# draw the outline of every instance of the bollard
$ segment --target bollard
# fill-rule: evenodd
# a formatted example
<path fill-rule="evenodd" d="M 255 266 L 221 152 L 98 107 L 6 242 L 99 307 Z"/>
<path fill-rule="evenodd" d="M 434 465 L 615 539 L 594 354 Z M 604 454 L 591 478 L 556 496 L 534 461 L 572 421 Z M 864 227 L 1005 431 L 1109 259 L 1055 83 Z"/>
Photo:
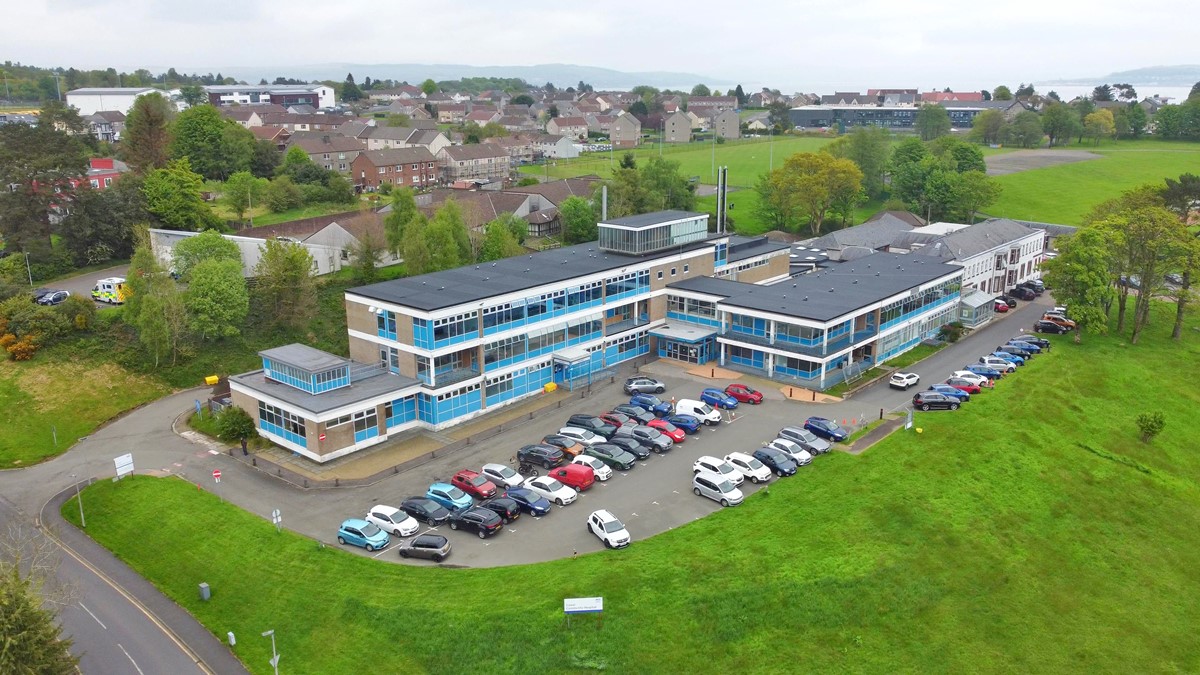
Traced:
<path fill-rule="evenodd" d="M 794 395 L 794 389 L 793 387 L 789 387 L 789 395 L 788 393 L 789 398 L 792 398 Z"/>
<path fill-rule="evenodd" d="M 256 457 L 252 457 L 252 466 L 255 466 L 256 468 L 257 464 Z"/>
<path fill-rule="evenodd" d="M 884 416 L 884 410 L 882 407 L 880 410 L 879 419 L 882 420 Z"/>
<path fill-rule="evenodd" d="M 815 402 L 816 392 L 814 391 L 813 390 L 811 399 L 814 403 Z"/>
<path fill-rule="evenodd" d="M 710 377 L 714 379 L 715 379 L 715 368 L 714 368 L 710 370 Z"/>

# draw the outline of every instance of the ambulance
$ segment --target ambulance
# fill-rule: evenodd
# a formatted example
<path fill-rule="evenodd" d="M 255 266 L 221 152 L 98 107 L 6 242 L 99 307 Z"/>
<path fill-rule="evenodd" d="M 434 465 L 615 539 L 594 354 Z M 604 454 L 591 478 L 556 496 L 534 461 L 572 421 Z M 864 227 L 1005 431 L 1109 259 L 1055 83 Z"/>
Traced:
<path fill-rule="evenodd" d="M 126 283 L 126 279 L 122 277 L 111 277 L 98 280 L 91 293 L 94 301 L 107 303 L 117 305 L 123 304 L 129 296 L 130 291 Z"/>

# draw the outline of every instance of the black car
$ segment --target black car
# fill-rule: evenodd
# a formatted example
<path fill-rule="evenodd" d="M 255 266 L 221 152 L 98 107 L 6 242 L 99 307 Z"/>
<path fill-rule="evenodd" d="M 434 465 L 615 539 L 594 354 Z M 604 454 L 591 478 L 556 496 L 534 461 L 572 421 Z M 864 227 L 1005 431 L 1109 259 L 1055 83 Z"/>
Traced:
<path fill-rule="evenodd" d="M 622 471 L 628 471 L 636 465 L 636 456 L 629 453 L 619 446 L 605 443 L 584 448 L 583 454 L 597 458 L 609 466 Z"/>
<path fill-rule="evenodd" d="M 596 416 L 585 414 L 577 414 L 570 416 L 566 426 L 585 429 L 606 438 L 611 438 L 618 428 L 615 425 L 611 424 Z"/>
<path fill-rule="evenodd" d="M 46 305 L 48 306 L 61 304 L 70 296 L 70 292 L 63 290 L 50 290 L 38 295 L 35 299 L 36 303 L 40 305 Z"/>
<path fill-rule="evenodd" d="M 410 497 L 402 502 L 400 509 L 420 522 L 433 526 L 442 525 L 450 516 L 450 512 L 444 507 L 432 500 L 424 497 Z"/>
<path fill-rule="evenodd" d="M 429 559 L 435 562 L 441 562 L 449 555 L 451 547 L 447 538 L 443 536 L 434 534 L 421 534 L 408 543 L 402 543 L 398 548 L 399 556 L 405 558 L 413 557 Z"/>
<path fill-rule="evenodd" d="M 1028 360 L 1034 356 L 1035 352 L 1021 348 L 1019 345 L 1010 344 L 1000 345 L 993 351 L 1000 352 L 1004 352 L 1018 356 Z"/>
<path fill-rule="evenodd" d="M 1034 292 L 1036 296 L 1042 295 L 1044 291 L 1044 285 L 1036 281 L 1026 281 L 1018 284 L 1016 288 L 1025 288 Z"/>
<path fill-rule="evenodd" d="M 924 411 L 936 409 L 957 410 L 961 404 L 958 398 L 932 391 L 923 391 L 913 396 L 913 406 Z"/>
<path fill-rule="evenodd" d="M 1051 347 L 1051 341 L 1028 334 L 1022 334 L 1014 337 L 1009 342 L 1026 342 L 1038 346 L 1044 351 L 1049 351 Z"/>
<path fill-rule="evenodd" d="M 651 451 L 634 437 L 626 436 L 620 436 L 609 439 L 608 444 L 616 446 L 635 456 L 637 459 L 642 460 L 648 459 Z"/>
<path fill-rule="evenodd" d="M 488 499 L 480 503 L 478 506 L 495 512 L 503 521 L 506 525 L 518 519 L 521 511 L 521 505 L 515 500 L 509 497 L 503 496 Z"/>
<path fill-rule="evenodd" d="M 771 448 L 764 447 L 756 450 L 751 455 L 766 466 L 779 477 L 790 476 L 794 475 L 797 470 L 797 465 L 793 459 L 781 451 Z"/>
<path fill-rule="evenodd" d="M 527 511 L 534 516 L 543 516 L 548 515 L 551 511 L 551 503 L 546 499 L 526 488 L 520 487 L 516 487 L 507 489 L 503 497 L 513 500 L 521 508 Z"/>
<path fill-rule="evenodd" d="M 1069 332 L 1070 329 L 1053 322 L 1044 320 L 1034 322 L 1033 329 L 1035 333 L 1046 333 L 1063 334 Z"/>
<path fill-rule="evenodd" d="M 540 465 L 547 469 L 560 465 L 564 459 L 564 452 L 559 448 L 549 445 L 536 444 L 524 446 L 516 452 L 519 463 L 525 465 Z"/>
<path fill-rule="evenodd" d="M 500 531 L 503 527 L 503 522 L 500 515 L 489 509 L 477 506 L 463 508 L 452 513 L 449 519 L 449 525 L 452 530 L 463 529 L 476 532 L 479 538 L 483 539 Z"/>
<path fill-rule="evenodd" d="M 1024 287 L 1017 287 L 1010 290 L 1008 294 L 1021 300 L 1031 301 L 1036 298 L 1037 294 L 1034 290 Z"/>
<path fill-rule="evenodd" d="M 629 404 L 622 404 L 614 407 L 613 412 L 626 415 L 638 421 L 639 424 L 644 424 L 657 418 L 654 414 L 639 407 Z"/>
<path fill-rule="evenodd" d="M 1008 305 L 1010 309 L 1016 309 L 1018 305 L 1018 300 L 1016 297 L 1009 295 L 1002 295 L 997 298 L 1003 301 Z"/>

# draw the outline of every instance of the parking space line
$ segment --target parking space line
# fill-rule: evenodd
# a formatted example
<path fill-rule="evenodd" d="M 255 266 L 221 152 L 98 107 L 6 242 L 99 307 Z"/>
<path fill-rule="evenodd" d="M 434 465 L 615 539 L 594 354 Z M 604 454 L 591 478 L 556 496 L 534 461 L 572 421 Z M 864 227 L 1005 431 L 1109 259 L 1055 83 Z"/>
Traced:
<path fill-rule="evenodd" d="M 388 550 L 387 548 L 383 548 L 385 549 L 381 549 L 371 557 L 376 558 L 377 558 Z"/>

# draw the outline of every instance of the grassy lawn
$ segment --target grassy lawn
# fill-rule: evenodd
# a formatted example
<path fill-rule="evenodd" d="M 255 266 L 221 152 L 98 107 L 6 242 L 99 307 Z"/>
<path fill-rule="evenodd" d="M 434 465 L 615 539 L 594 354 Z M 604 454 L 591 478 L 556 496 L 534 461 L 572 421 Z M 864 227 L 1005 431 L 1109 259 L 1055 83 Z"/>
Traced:
<path fill-rule="evenodd" d="M 915 348 L 886 361 L 884 365 L 896 368 L 905 368 L 926 358 L 936 353 L 946 346 L 946 344 L 936 346 L 924 344 L 918 344 Z"/>
<path fill-rule="evenodd" d="M 1111 142 L 1098 145 L 1069 145 L 1067 149 L 1091 151 L 1103 156 L 1099 159 L 1061 165 L 1001 176 L 995 179 L 1004 187 L 998 202 L 987 209 L 990 215 L 1072 225 L 1076 225 L 1097 204 L 1118 195 L 1122 191 L 1147 183 L 1161 184 L 1165 177 L 1174 178 L 1185 172 L 1195 173 L 1200 165 L 1200 144 L 1152 140 Z"/>
<path fill-rule="evenodd" d="M 917 413 L 921 433 L 898 432 L 859 457 L 833 452 L 796 478 L 779 481 L 767 494 L 624 549 L 529 566 L 468 570 L 390 565 L 326 547 L 290 533 L 277 534 L 260 515 L 245 513 L 175 478 L 99 482 L 85 491 L 89 532 L 222 636 L 229 630 L 246 637 L 273 627 L 286 661 L 302 672 L 579 672 L 590 670 L 649 673 L 801 670 L 807 672 L 1189 672 L 1200 668 L 1200 645 L 1194 638 L 1200 596 L 1200 463 L 1190 426 L 1200 408 L 1193 370 L 1172 366 L 1200 359 L 1200 336 L 1188 329 L 1181 344 L 1168 340 L 1170 308 L 1158 307 L 1144 342 L 1131 348 L 1122 337 L 1086 336 L 1082 345 L 1055 336 L 1055 350 L 957 412 Z M 564 631 L 561 598 L 604 595 L 607 616 L 599 633 L 590 621 Z M 240 639 L 234 650 L 254 673 L 269 673 L 267 640 Z M 1132 417 L 1150 409 L 1165 413 L 1167 428 L 1152 444 L 1140 443 Z M 198 602 L 195 586 L 203 580 L 215 589 L 211 602 Z M 63 515 L 76 519 L 75 505 L 67 503 Z"/>
<path fill-rule="evenodd" d="M 254 227 L 270 225 L 296 220 L 351 211 L 356 208 L 357 204 L 317 204 L 293 209 L 278 213 L 271 212 L 264 206 L 258 206 L 242 215 L 248 226 L 252 216 Z M 223 203 L 215 202 L 210 205 L 216 215 L 224 221 L 233 221 L 237 219 L 235 213 Z"/>

